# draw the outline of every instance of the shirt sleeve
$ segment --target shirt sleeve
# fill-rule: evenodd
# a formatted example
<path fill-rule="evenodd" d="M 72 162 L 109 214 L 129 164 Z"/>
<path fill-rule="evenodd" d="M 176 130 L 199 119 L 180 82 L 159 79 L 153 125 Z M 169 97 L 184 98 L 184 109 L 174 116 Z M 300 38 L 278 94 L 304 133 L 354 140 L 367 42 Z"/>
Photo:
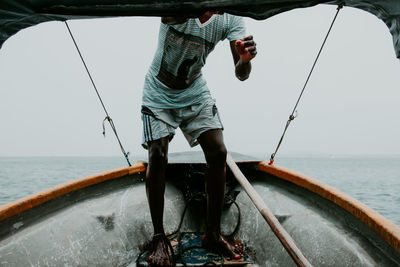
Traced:
<path fill-rule="evenodd" d="M 235 16 L 231 16 L 231 17 L 228 28 L 227 37 L 228 40 L 231 41 L 239 40 L 244 38 L 245 36 L 246 38 L 246 30 L 244 20 L 242 17 Z"/>

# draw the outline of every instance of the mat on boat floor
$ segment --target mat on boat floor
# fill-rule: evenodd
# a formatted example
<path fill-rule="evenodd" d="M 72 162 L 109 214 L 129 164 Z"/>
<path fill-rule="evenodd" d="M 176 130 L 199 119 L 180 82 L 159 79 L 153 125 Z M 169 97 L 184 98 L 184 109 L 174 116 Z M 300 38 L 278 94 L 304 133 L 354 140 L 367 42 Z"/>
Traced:
<path fill-rule="evenodd" d="M 181 233 L 180 238 L 180 243 L 178 242 L 178 238 L 177 236 L 170 239 L 171 244 L 174 250 L 175 255 L 182 254 L 182 257 L 177 258 L 176 266 L 185 266 L 182 262 L 182 258 L 186 265 L 187 266 L 201 266 L 207 263 L 210 263 L 206 266 L 245 266 L 253 264 L 252 260 L 246 252 L 244 252 L 244 255 L 241 259 L 235 260 L 227 258 L 223 258 L 219 255 L 211 251 L 204 248 L 200 248 L 201 244 L 201 239 L 204 233 Z M 147 251 L 139 258 L 138 266 L 149 266 L 146 260 L 148 256 L 149 252 Z M 187 249 L 191 247 L 196 247 L 188 250 Z M 183 251 L 185 253 L 180 253 Z"/>

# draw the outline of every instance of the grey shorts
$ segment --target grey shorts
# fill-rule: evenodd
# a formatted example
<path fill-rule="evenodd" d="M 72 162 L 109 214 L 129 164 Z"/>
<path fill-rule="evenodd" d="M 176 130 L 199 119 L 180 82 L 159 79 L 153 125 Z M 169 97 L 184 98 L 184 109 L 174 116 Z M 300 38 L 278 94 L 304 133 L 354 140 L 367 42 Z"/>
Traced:
<path fill-rule="evenodd" d="M 213 99 L 209 99 L 202 103 L 196 104 L 182 108 L 174 109 L 168 109 L 150 108 L 142 105 L 143 136 L 142 146 L 147 149 L 148 147 L 148 142 L 160 139 L 160 138 L 167 137 L 171 140 L 175 134 L 175 129 L 180 128 L 192 148 L 198 144 L 197 138 L 203 133 L 209 130 L 215 129 L 219 129 L 223 130 L 223 126 L 219 116 L 217 108 Z"/>

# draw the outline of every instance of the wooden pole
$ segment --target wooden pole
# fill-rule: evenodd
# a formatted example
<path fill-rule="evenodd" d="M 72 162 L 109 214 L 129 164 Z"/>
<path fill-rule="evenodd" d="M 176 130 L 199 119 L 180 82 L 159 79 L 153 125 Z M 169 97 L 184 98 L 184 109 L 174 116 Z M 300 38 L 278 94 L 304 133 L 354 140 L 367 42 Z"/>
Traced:
<path fill-rule="evenodd" d="M 298 266 L 307 267 L 311 267 L 312 265 L 304 255 L 298 247 L 290 235 L 286 231 L 279 222 L 265 203 L 240 170 L 236 164 L 233 160 L 229 153 L 227 155 L 227 163 L 236 178 L 248 195 L 256 207 L 267 222 L 273 231 L 287 251 L 297 265 Z"/>

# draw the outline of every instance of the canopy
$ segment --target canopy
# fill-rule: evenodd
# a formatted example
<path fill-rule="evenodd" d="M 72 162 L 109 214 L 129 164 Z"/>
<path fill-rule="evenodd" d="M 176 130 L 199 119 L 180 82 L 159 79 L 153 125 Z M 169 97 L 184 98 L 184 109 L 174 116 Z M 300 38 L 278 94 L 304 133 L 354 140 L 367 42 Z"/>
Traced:
<path fill-rule="evenodd" d="M 255 19 L 266 19 L 279 13 L 297 8 L 308 7 L 323 3 L 328 4 L 337 4 L 342 3 L 346 6 L 355 7 L 370 12 L 382 20 L 388 27 L 393 37 L 393 42 L 397 57 L 400 58 L 400 0 L 357 0 L 335 1 L 311 0 L 197 0 L 165 0 L 161 1 L 157 0 L 0 0 L 0 47 L 11 36 L 20 30 L 46 21 L 91 18 L 125 16 L 151 16 L 196 15 L 208 10 L 215 10 L 224 11 L 232 14 L 251 17 Z"/>

